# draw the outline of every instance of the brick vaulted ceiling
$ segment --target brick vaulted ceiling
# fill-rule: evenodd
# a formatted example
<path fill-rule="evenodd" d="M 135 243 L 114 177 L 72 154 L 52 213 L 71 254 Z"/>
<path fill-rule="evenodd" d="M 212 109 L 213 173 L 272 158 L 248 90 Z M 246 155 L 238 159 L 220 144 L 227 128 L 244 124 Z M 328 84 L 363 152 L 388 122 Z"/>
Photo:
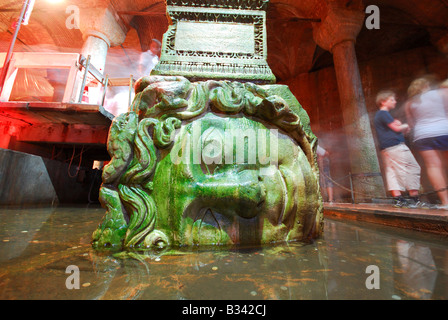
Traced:
<path fill-rule="evenodd" d="M 109 6 L 117 15 L 123 27 L 127 29 L 127 37 L 122 45 L 110 49 L 110 55 L 122 55 L 131 60 L 133 56 L 128 52 L 140 52 L 148 49 L 151 38 L 161 39 L 168 26 L 168 21 L 165 14 L 165 0 L 63 0 L 55 5 L 45 0 L 37 0 L 29 24 L 21 27 L 14 51 L 33 51 L 54 50 L 64 52 L 79 52 L 83 43 L 81 30 L 66 28 L 65 22 L 69 14 L 65 10 L 71 5 L 88 8 L 103 5 Z M 268 62 L 279 82 L 294 78 L 300 74 L 330 66 L 332 62 L 331 54 L 318 47 L 313 40 L 312 26 L 325 18 L 328 3 L 338 1 L 344 7 L 358 6 L 361 1 L 351 0 L 271 0 L 267 8 Z M 380 8 L 381 26 L 380 30 L 369 30 L 364 27 L 358 37 L 356 47 L 358 58 L 361 62 L 380 55 L 385 55 L 421 46 L 434 45 L 442 37 L 447 35 L 448 25 L 448 0 L 367 0 L 361 3 L 363 7 L 372 4 Z M 13 32 L 12 24 L 18 17 L 21 9 L 22 1 L 14 0 L 0 0 L 0 52 L 7 51 Z"/>

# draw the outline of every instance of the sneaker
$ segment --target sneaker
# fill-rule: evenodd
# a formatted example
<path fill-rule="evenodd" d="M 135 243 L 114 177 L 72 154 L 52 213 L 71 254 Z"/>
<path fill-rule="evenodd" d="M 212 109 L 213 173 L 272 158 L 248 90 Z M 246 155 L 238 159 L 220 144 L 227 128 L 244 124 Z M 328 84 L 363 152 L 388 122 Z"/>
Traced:
<path fill-rule="evenodd" d="M 437 205 L 436 208 L 439 209 L 444 210 L 448 210 L 448 204 L 444 205 Z"/>
<path fill-rule="evenodd" d="M 425 202 L 420 200 L 416 201 L 410 198 L 408 208 L 417 209 L 434 209 L 436 206 Z"/>
<path fill-rule="evenodd" d="M 404 208 L 402 207 L 406 208 L 410 205 L 409 204 L 407 200 L 403 198 L 395 198 L 394 201 L 394 205 L 392 205 L 396 208 Z"/>

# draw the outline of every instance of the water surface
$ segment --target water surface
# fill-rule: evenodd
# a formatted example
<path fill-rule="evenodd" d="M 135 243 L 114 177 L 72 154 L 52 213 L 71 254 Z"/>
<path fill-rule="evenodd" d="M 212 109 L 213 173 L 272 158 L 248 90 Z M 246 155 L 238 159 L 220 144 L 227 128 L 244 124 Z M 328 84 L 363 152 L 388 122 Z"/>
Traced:
<path fill-rule="evenodd" d="M 443 300 L 448 298 L 448 244 L 447 237 L 365 223 L 343 222 L 326 218 L 324 236 L 310 244 L 293 243 L 259 247 L 217 248 L 188 248 L 158 252 L 119 254 L 110 251 L 100 252 L 93 250 L 90 244 L 91 236 L 106 211 L 98 206 L 76 207 L 59 207 L 50 208 L 0 209 L 0 299 L 138 299 L 177 300 L 181 299 L 204 300 L 261 300 L 368 299 L 396 300 L 421 299 Z M 78 269 L 79 281 L 73 277 Z M 79 282 L 79 290 L 72 287 Z"/>

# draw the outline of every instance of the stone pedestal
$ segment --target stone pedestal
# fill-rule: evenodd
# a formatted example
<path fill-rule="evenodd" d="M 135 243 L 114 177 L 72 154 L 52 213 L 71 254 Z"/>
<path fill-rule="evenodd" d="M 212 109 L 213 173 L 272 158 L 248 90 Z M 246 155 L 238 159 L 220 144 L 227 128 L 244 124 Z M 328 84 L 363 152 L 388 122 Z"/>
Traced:
<path fill-rule="evenodd" d="M 329 6 L 329 11 L 325 19 L 320 23 L 314 23 L 314 39 L 319 46 L 332 53 L 333 57 L 344 121 L 347 140 L 350 151 L 351 173 L 356 175 L 368 173 L 381 173 L 365 101 L 355 50 L 355 44 L 356 38 L 364 23 L 364 13 L 359 10 L 351 10 L 334 6 Z M 381 197 L 385 195 L 384 185 L 381 176 L 361 176 L 354 179 L 356 193 L 363 199 L 368 198 Z"/>
<path fill-rule="evenodd" d="M 266 61 L 267 54 L 266 39 L 266 10 L 268 2 L 264 0 L 242 1 L 181 1 L 167 0 L 167 12 L 172 22 L 164 36 L 160 61 L 151 73 L 155 75 L 179 75 L 194 80 L 221 79 L 229 79 L 255 82 L 271 83 L 275 82 L 275 78 Z"/>

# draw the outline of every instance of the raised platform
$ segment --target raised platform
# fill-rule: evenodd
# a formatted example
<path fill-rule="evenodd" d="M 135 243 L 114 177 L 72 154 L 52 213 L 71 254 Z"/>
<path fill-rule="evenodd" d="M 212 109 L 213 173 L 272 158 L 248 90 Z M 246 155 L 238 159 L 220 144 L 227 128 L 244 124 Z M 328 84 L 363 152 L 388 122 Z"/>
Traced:
<path fill-rule="evenodd" d="M 396 208 L 389 204 L 360 204 L 338 203 L 328 204 L 330 203 L 324 203 L 324 215 L 336 219 L 361 221 L 389 226 L 416 230 L 421 231 L 434 233 L 448 236 L 448 211 L 435 209 L 418 209 Z"/>
<path fill-rule="evenodd" d="M 55 102 L 0 102 L 0 122 L 7 122 L 13 125 L 21 127 L 21 131 L 17 133 L 17 140 L 27 142 L 40 143 L 91 144 L 105 145 L 107 140 L 107 135 L 113 116 L 100 105 L 82 104 Z"/>
<path fill-rule="evenodd" d="M 51 102 L 0 102 L 0 128 L 5 134 L 0 139 L 0 148 L 9 149 L 33 154 L 49 158 L 55 145 L 61 148 L 81 148 L 88 149 L 88 156 L 96 160 L 109 160 L 106 148 L 110 125 L 114 116 L 101 106 L 94 104 Z"/>
<path fill-rule="evenodd" d="M 4 133 L 0 138 L 0 148 L 23 152 L 51 159 L 57 159 L 53 156 L 58 155 L 58 161 L 68 161 L 75 156 L 81 154 L 83 162 L 97 160 L 105 161 L 110 159 L 106 148 L 109 129 L 114 116 L 100 105 L 92 104 L 55 102 L 0 102 L 0 130 Z M 61 153 L 62 148 L 67 150 Z"/>

